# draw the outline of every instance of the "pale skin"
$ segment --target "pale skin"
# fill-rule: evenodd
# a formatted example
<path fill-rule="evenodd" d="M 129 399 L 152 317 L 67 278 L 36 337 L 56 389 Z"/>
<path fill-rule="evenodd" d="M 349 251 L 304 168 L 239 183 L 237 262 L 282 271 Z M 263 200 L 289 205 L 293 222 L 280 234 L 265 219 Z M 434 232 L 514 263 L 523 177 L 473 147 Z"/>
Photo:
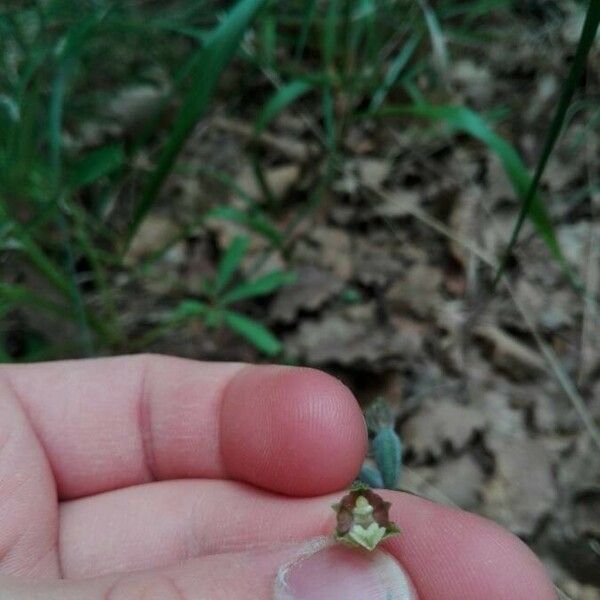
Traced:
<path fill-rule="evenodd" d="M 246 598 L 269 600 L 277 567 L 291 558 L 289 545 L 333 532 L 334 514 L 330 507 L 357 473 L 367 448 L 362 414 L 349 389 L 323 372 L 299 368 L 198 362 L 168 357 L 143 355 L 129 357 L 0 367 L 0 600 L 129 600 L 140 599 L 185 600 Z M 556 594 L 540 562 L 516 537 L 489 521 L 399 492 L 382 493 L 392 504 L 390 515 L 403 532 L 382 544 L 409 572 L 421 600 L 553 600 Z"/>

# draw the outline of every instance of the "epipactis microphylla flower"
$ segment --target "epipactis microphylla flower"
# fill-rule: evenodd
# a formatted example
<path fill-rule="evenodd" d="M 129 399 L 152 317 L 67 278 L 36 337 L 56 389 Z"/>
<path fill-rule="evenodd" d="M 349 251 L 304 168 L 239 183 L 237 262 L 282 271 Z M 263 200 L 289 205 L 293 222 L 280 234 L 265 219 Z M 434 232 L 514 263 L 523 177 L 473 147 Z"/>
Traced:
<path fill-rule="evenodd" d="M 339 503 L 332 505 L 337 515 L 337 524 L 334 536 L 336 540 L 355 547 L 361 547 L 371 551 L 383 540 L 400 532 L 397 526 L 389 520 L 389 508 L 391 504 L 385 501 L 365 484 L 357 482 L 350 489 L 348 494 L 343 497 Z"/>

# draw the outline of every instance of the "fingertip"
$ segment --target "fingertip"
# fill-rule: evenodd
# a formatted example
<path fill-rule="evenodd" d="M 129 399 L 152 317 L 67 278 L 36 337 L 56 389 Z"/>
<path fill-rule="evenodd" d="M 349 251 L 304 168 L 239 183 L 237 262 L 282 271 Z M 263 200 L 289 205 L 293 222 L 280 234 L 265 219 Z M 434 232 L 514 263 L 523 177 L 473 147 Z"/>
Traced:
<path fill-rule="evenodd" d="M 338 380 L 323 372 L 307 368 L 266 366 L 245 368 L 236 375 L 225 390 L 221 411 L 221 450 L 223 462 L 230 477 L 289 495 L 307 496 L 328 493 L 344 487 L 356 476 L 365 454 L 367 441 L 366 429 L 360 408 L 350 390 Z"/>
<path fill-rule="evenodd" d="M 417 588 L 421 598 L 436 598 L 468 600 L 496 600 L 513 599 L 552 600 L 556 597 L 554 587 L 541 562 L 529 548 L 516 536 L 488 519 L 460 510 L 438 505 L 418 497 L 400 493 L 383 494 L 393 502 L 391 516 L 400 526 L 402 534 L 388 543 L 389 549 L 407 569 Z"/>

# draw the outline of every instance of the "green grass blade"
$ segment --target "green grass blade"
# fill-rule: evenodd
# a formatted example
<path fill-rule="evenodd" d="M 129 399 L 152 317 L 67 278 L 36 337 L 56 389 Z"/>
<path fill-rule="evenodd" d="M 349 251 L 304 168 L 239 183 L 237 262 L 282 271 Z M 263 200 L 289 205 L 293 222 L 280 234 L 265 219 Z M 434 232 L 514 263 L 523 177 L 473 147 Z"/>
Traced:
<path fill-rule="evenodd" d="M 335 67 L 336 50 L 338 49 L 338 21 L 341 13 L 340 6 L 340 0 L 328 0 L 328 6 L 324 26 L 322 41 L 323 60 L 330 75 L 334 73 Z"/>
<path fill-rule="evenodd" d="M 26 305 L 36 309 L 63 317 L 72 318 L 72 312 L 66 307 L 36 294 L 27 288 L 17 284 L 0 283 L 0 298 L 3 304 L 18 306 Z"/>
<path fill-rule="evenodd" d="M 99 22 L 98 17 L 95 15 L 84 20 L 72 28 L 59 42 L 56 49 L 57 61 L 57 73 L 53 81 L 50 97 L 48 122 L 49 136 L 49 161 L 52 182 L 51 199 L 58 205 L 61 199 L 63 179 L 62 136 L 63 115 L 67 86 L 73 69 L 87 37 Z M 71 232 L 63 211 L 59 209 L 57 213 L 58 226 L 63 235 L 67 271 L 70 275 L 69 282 L 71 300 L 80 325 L 82 348 L 87 355 L 93 355 L 93 347 L 90 326 L 85 306 L 85 301 L 77 281 L 76 258 L 71 238 Z"/>
<path fill-rule="evenodd" d="M 70 167 L 67 182 L 68 188 L 75 189 L 86 186 L 110 174 L 119 169 L 123 165 L 125 158 L 123 146 L 119 144 L 114 144 L 99 148 L 89 153 L 76 163 Z"/>
<path fill-rule="evenodd" d="M 20 224 L 10 218 L 2 203 L 0 201 L 0 222 L 4 228 L 3 234 L 0 238 L 0 248 L 8 248 L 20 251 L 27 257 L 30 262 L 47 280 L 50 284 L 66 298 L 70 299 L 72 290 L 69 279 L 62 271 L 42 250 L 33 239 Z"/>
<path fill-rule="evenodd" d="M 414 106 L 399 106 L 383 109 L 373 114 L 392 116 L 412 116 L 444 122 L 451 127 L 468 134 L 486 144 L 499 158 L 516 194 L 521 198 L 525 198 L 531 185 L 531 177 L 519 154 L 511 144 L 492 130 L 481 116 L 466 107 L 446 105 L 444 106 L 416 105 Z M 566 261 L 560 247 L 553 225 L 547 212 L 546 208 L 538 194 L 534 194 L 532 198 L 530 208 L 527 214 L 555 259 L 567 270 Z"/>
<path fill-rule="evenodd" d="M 266 0 L 242 0 L 230 11 L 209 37 L 205 45 L 198 52 L 196 59 L 190 69 L 190 75 L 195 83 L 185 98 L 170 134 L 158 159 L 157 165 L 151 175 L 133 212 L 132 220 L 128 232 L 126 246 L 127 247 L 141 223 L 153 205 L 166 178 L 172 169 L 176 159 L 198 120 L 207 109 L 215 93 L 220 76 L 234 56 L 245 32 L 252 22 L 258 10 L 264 5 Z"/>
<path fill-rule="evenodd" d="M 275 271 L 255 280 L 243 283 L 237 286 L 222 297 L 221 302 L 224 306 L 238 301 L 250 298 L 267 295 L 272 293 L 281 287 L 293 283 L 296 279 L 295 273 L 284 271 Z"/>
<path fill-rule="evenodd" d="M 265 212 L 255 206 L 247 210 L 242 210 L 234 206 L 220 206 L 212 209 L 206 214 L 206 218 L 216 218 L 226 220 L 243 225 L 252 231 L 259 234 L 269 241 L 275 247 L 280 248 L 283 244 L 284 239 L 281 233 Z"/>
<path fill-rule="evenodd" d="M 584 24 L 573 62 L 567 78 L 564 84 L 554 117 L 550 126 L 547 137 L 532 180 L 522 201 L 520 212 L 518 216 L 502 260 L 491 287 L 495 287 L 505 271 L 510 254 L 518 239 L 519 234 L 526 218 L 533 211 L 538 187 L 549 158 L 562 129 L 565 118 L 574 93 L 585 71 L 588 55 L 594 41 L 600 20 L 600 0 L 590 0 Z"/>
<path fill-rule="evenodd" d="M 223 291 L 230 282 L 239 266 L 244 256 L 249 245 L 249 238 L 246 236 L 237 236 L 231 243 L 219 263 L 218 269 L 214 285 L 214 293 L 218 295 Z"/>
<path fill-rule="evenodd" d="M 253 344 L 257 348 L 269 356 L 274 356 L 281 352 L 282 346 L 278 339 L 265 327 L 256 321 L 236 312 L 230 311 L 223 311 L 223 317 L 224 321 L 230 328 Z"/>
<path fill-rule="evenodd" d="M 200 301 L 188 299 L 181 301 L 179 305 L 168 315 L 168 323 L 184 321 L 193 318 L 206 316 L 210 309 L 206 304 Z"/>
<path fill-rule="evenodd" d="M 311 26 L 314 22 L 318 7 L 317 0 L 308 0 L 305 4 L 304 12 L 302 20 L 302 26 L 298 38 L 294 52 L 295 61 L 300 61 L 303 56 Z"/>
<path fill-rule="evenodd" d="M 418 3 L 424 15 L 427 28 L 429 32 L 433 54 L 434 64 L 439 74 L 442 79 L 446 78 L 449 71 L 449 57 L 445 37 L 437 16 L 435 12 L 426 0 L 417 0 Z"/>
<path fill-rule="evenodd" d="M 398 78 L 414 54 L 417 48 L 421 38 L 421 34 L 417 32 L 411 36 L 391 63 L 385 75 L 382 83 L 374 93 L 369 108 L 370 111 L 377 110 L 383 103 L 387 95 L 398 79 Z"/>
<path fill-rule="evenodd" d="M 255 123 L 255 130 L 257 134 L 263 132 L 274 119 L 288 106 L 312 89 L 312 84 L 306 81 L 300 80 L 295 80 L 288 84 L 281 87 L 276 92 L 264 106 Z"/>
<path fill-rule="evenodd" d="M 260 24 L 260 39 L 261 61 L 266 68 L 273 68 L 275 62 L 277 46 L 277 19 L 272 9 L 259 20 Z M 275 3 L 271 2 L 274 9 Z"/>

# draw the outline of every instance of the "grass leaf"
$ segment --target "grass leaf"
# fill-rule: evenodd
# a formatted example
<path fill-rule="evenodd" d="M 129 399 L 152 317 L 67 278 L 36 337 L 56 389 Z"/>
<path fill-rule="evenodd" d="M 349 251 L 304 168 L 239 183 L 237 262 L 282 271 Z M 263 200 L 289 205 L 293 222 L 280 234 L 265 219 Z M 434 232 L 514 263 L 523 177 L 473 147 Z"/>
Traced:
<path fill-rule="evenodd" d="M 25 305 L 66 318 L 72 318 L 72 312 L 67 307 L 63 306 L 36 294 L 26 287 L 16 284 L 0 283 L 0 295 L 3 305 L 7 305 L 19 307 Z"/>
<path fill-rule="evenodd" d="M 540 156 L 533 179 L 530 183 L 526 194 L 522 200 L 521 208 L 502 260 L 493 282 L 493 287 L 495 287 L 505 271 L 509 256 L 517 240 L 525 219 L 535 208 L 535 202 L 538 186 L 552 151 L 562 129 L 571 100 L 586 68 L 587 58 L 594 41 L 600 20 L 600 0 L 590 0 L 584 24 L 573 62 L 567 78 L 564 84 L 554 117 L 548 131 L 544 147 Z"/>
<path fill-rule="evenodd" d="M 341 13 L 340 0 L 328 0 L 326 16 L 322 36 L 322 43 L 323 61 L 330 75 L 335 71 L 335 64 L 336 52 L 338 49 L 338 23 Z"/>
<path fill-rule="evenodd" d="M 233 240 L 220 260 L 214 286 L 214 293 L 217 295 L 223 291 L 230 282 L 234 274 L 238 268 L 249 245 L 249 238 L 246 236 L 236 236 Z"/>
<path fill-rule="evenodd" d="M 112 173 L 120 168 L 124 164 L 125 155 L 122 144 L 114 144 L 99 148 L 89 153 L 76 163 L 70 167 L 70 171 L 67 182 L 69 187 L 74 189 L 86 186 Z"/>
<path fill-rule="evenodd" d="M 233 303 L 244 299 L 271 294 L 282 286 L 292 284 L 296 279 L 296 274 L 288 271 L 276 271 L 252 281 L 242 283 L 223 296 L 221 301 L 224 305 Z"/>
<path fill-rule="evenodd" d="M 444 122 L 452 128 L 468 134 L 484 143 L 498 156 L 509 179 L 517 195 L 522 199 L 526 197 L 531 184 L 531 177 L 524 163 L 515 148 L 505 139 L 494 132 L 480 115 L 466 107 L 450 105 L 437 106 L 424 104 L 409 106 L 396 106 L 382 109 L 373 114 L 385 116 L 414 116 Z M 552 223 L 540 196 L 536 193 L 532 198 L 528 215 L 540 235 L 557 261 L 567 270 L 566 261 L 562 252 Z"/>
<path fill-rule="evenodd" d="M 245 32 L 252 22 L 258 10 L 264 5 L 266 0 L 240 0 L 211 34 L 191 65 L 189 75 L 194 83 L 184 100 L 171 132 L 159 156 L 157 165 L 150 177 L 134 210 L 127 237 L 126 248 L 136 231 L 154 203 L 183 146 L 199 119 L 207 109 L 215 93 L 220 76 L 234 56 Z"/>
<path fill-rule="evenodd" d="M 70 280 L 66 275 L 43 251 L 34 240 L 20 224 L 10 218 L 6 210 L 0 200 L 0 224 L 2 224 L 2 229 L 0 229 L 0 249 L 10 249 L 21 251 L 29 260 L 32 265 L 47 279 L 49 283 L 67 299 L 71 299 L 72 290 Z"/>
<path fill-rule="evenodd" d="M 210 308 L 205 303 L 195 300 L 184 300 L 169 314 L 169 321 L 184 321 L 190 318 L 201 316 L 205 316 Z"/>
<path fill-rule="evenodd" d="M 307 0 L 304 5 L 304 10 L 302 20 L 302 26 L 297 41 L 294 52 L 294 57 L 298 62 L 302 59 L 308 38 L 309 32 L 316 15 L 318 7 L 317 0 Z"/>
<path fill-rule="evenodd" d="M 242 210 L 234 206 L 220 206 L 207 211 L 206 218 L 214 218 L 226 220 L 243 225 L 252 231 L 261 235 L 271 242 L 276 247 L 281 247 L 283 243 L 283 237 L 281 233 L 266 213 L 257 207 L 247 210 Z"/>
<path fill-rule="evenodd" d="M 290 83 L 279 88 L 276 92 L 264 106 L 255 123 L 255 132 L 259 134 L 264 131 L 279 113 L 300 97 L 312 89 L 312 85 L 309 82 L 301 80 L 295 80 Z"/>
<path fill-rule="evenodd" d="M 257 348 L 269 356 L 274 356 L 281 352 L 282 346 L 278 339 L 265 327 L 256 321 L 236 312 L 230 311 L 224 311 L 223 316 L 225 323 L 234 331 L 246 339 Z"/>
<path fill-rule="evenodd" d="M 446 78 L 450 70 L 449 65 L 449 57 L 445 37 L 437 16 L 435 12 L 426 0 L 416 0 L 424 15 L 427 28 L 429 32 L 433 53 L 433 62 L 442 80 Z"/>
<path fill-rule="evenodd" d="M 422 36 L 419 32 L 415 32 L 407 41 L 390 64 L 387 70 L 382 83 L 373 94 L 369 109 L 371 111 L 377 110 L 383 103 L 388 93 L 392 88 L 400 75 L 414 54 Z"/>

